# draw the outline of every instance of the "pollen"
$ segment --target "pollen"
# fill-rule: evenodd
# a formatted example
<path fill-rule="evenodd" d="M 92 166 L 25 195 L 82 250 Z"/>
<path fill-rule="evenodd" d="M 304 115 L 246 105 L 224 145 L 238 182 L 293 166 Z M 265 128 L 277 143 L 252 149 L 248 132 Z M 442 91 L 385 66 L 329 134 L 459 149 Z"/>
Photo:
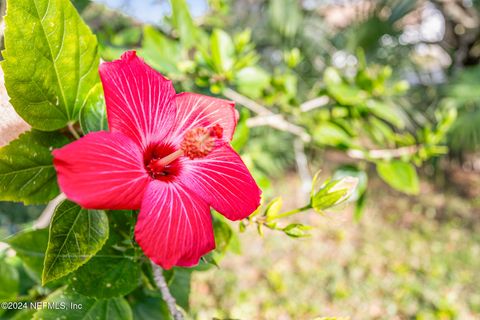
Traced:
<path fill-rule="evenodd" d="M 216 140 L 221 138 L 223 135 L 223 128 L 218 124 L 208 129 L 204 127 L 198 127 L 190 130 L 185 133 L 183 140 L 180 146 L 182 151 L 183 151 L 184 155 L 192 159 L 202 158 L 206 156 L 212 151 L 215 146 Z"/>

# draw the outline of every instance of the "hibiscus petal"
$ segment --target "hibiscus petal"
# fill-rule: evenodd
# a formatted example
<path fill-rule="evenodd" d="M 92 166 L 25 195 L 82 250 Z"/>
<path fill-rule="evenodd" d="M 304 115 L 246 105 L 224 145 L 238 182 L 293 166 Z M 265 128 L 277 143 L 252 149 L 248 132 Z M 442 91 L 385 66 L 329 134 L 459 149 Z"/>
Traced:
<path fill-rule="evenodd" d="M 136 209 L 140 208 L 142 198 L 148 184 L 151 179 L 146 172 L 143 162 L 142 155 L 138 147 L 131 139 L 120 133 L 113 133 L 100 131 L 88 134 L 82 138 L 59 149 L 53 151 L 54 159 L 54 165 L 58 175 L 58 180 L 61 190 L 72 200 L 86 208 L 105 209 Z"/>
<path fill-rule="evenodd" d="M 202 256 L 215 248 L 211 214 L 207 203 L 178 183 L 167 183 L 156 180 L 151 182 L 145 195 L 135 229 L 135 238 L 145 253 L 152 261 L 166 269 L 170 268 L 176 265 L 186 267 L 196 265 Z"/>
<path fill-rule="evenodd" d="M 216 210 L 231 220 L 239 220 L 245 218 L 258 208 L 260 201 L 261 191 L 238 154 L 229 145 L 224 145 L 215 149 L 208 155 L 204 158 L 184 161 L 184 173 L 179 178 L 188 188 L 199 195 Z"/>
<path fill-rule="evenodd" d="M 176 95 L 172 83 L 137 57 L 135 51 L 130 51 L 123 54 L 121 59 L 111 62 L 101 63 L 99 70 L 103 85 L 107 108 L 109 127 L 112 132 L 118 131 L 123 133 L 142 146 L 147 146 L 150 142 L 161 140 L 169 131 L 175 118 L 175 105 L 171 103 L 171 99 Z"/>
<path fill-rule="evenodd" d="M 238 119 L 238 112 L 235 110 L 233 102 L 226 100 L 198 94 L 192 93 L 181 93 L 176 95 L 174 99 L 177 111 L 174 128 L 172 136 L 177 138 L 176 142 L 180 142 L 185 132 L 196 127 L 210 127 L 218 123 L 223 129 L 223 139 L 227 142 L 231 141 Z"/>

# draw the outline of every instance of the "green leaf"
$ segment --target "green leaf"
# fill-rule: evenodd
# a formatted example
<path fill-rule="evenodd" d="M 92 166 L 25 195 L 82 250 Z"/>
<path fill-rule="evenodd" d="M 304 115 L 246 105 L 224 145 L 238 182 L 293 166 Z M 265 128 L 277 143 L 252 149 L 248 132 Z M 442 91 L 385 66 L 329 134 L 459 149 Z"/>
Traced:
<path fill-rule="evenodd" d="M 172 10 L 172 25 L 177 31 L 179 35 L 180 41 L 185 49 L 189 49 L 199 44 L 195 42 L 197 42 L 201 36 L 201 31 L 196 27 L 192 18 L 190 14 L 188 6 L 185 0 L 171 0 Z"/>
<path fill-rule="evenodd" d="M 81 12 L 92 2 L 89 0 L 71 0 L 74 5 L 79 12 Z"/>
<path fill-rule="evenodd" d="M 44 260 L 48 242 L 48 229 L 39 229 L 37 230 L 22 231 L 7 240 L 7 243 L 16 251 L 16 255 L 21 259 L 28 269 L 32 271 L 39 280 L 42 273 Z"/>
<path fill-rule="evenodd" d="M 19 289 L 19 275 L 17 269 L 5 260 L 0 258 L 0 300 L 7 300 L 12 299 L 18 295 Z"/>
<path fill-rule="evenodd" d="M 28 122 L 32 127 L 46 131 L 50 131 L 64 127 L 68 122 L 77 120 L 85 99 L 91 87 L 99 81 L 98 70 L 99 57 L 96 38 L 82 20 L 69 0 L 8 0 L 7 9 L 5 37 L 5 49 L 3 56 L 5 60 L 2 64 L 5 75 L 5 83 L 11 102 L 18 114 Z"/>
<path fill-rule="evenodd" d="M 78 292 L 84 295 L 97 298 L 107 298 L 123 296 L 134 290 L 139 285 L 140 275 L 140 264 L 132 256 L 109 247 L 107 250 L 102 250 L 87 263 L 78 269 L 71 280 L 72 287 Z"/>
<path fill-rule="evenodd" d="M 20 311 L 15 313 L 12 318 L 9 319 L 11 320 L 30 320 L 33 318 L 34 314 L 36 311 L 33 309 L 24 309 Z"/>
<path fill-rule="evenodd" d="M 284 52 L 284 60 L 288 67 L 290 68 L 294 68 L 300 63 L 301 59 L 301 52 L 299 48 L 294 48 L 292 49 Z"/>
<path fill-rule="evenodd" d="M 240 118 L 237 125 L 233 138 L 231 142 L 232 147 L 238 152 L 244 147 L 247 142 L 250 135 L 250 130 L 246 122 L 249 117 L 249 112 L 246 108 L 242 108 L 242 110 L 240 110 Z"/>
<path fill-rule="evenodd" d="M 116 220 L 112 217 L 119 216 L 126 219 L 128 215 L 123 215 L 124 211 L 112 211 L 108 213 L 110 217 L 109 232 L 109 237 L 106 243 L 100 251 L 89 261 L 84 265 L 79 268 L 71 278 L 71 285 L 74 290 L 79 293 L 90 297 L 101 298 L 109 298 L 123 296 L 134 290 L 140 284 L 141 266 L 135 255 L 135 250 L 130 240 L 120 234 L 120 228 L 124 228 L 126 223 L 121 226 L 117 225 Z"/>
<path fill-rule="evenodd" d="M 174 272 L 172 279 L 169 281 L 168 286 L 178 305 L 188 312 L 189 308 L 189 297 L 191 289 L 191 271 L 185 268 L 175 267 Z"/>
<path fill-rule="evenodd" d="M 235 61 L 235 48 L 232 40 L 230 36 L 224 31 L 220 29 L 215 29 L 212 34 L 210 39 L 211 43 L 212 60 L 218 72 L 223 72 L 231 70 Z"/>
<path fill-rule="evenodd" d="M 480 65 L 476 65 L 478 66 L 466 68 L 459 71 L 454 79 L 452 79 L 446 89 L 446 96 L 454 98 L 458 103 L 462 104 L 466 104 L 470 102 L 480 102 L 480 97 L 478 93 L 478 84 L 480 81 Z"/>
<path fill-rule="evenodd" d="M 297 32 L 302 22 L 302 14 L 300 6 L 298 0 L 270 0 L 269 3 L 268 11 L 270 23 L 271 23 L 272 27 L 283 35 L 287 37 L 293 37 Z"/>
<path fill-rule="evenodd" d="M 213 224 L 215 240 L 216 248 L 215 253 L 223 254 L 228 249 L 232 239 L 234 233 L 232 229 L 223 216 L 215 212 L 213 214 Z M 215 258 L 220 258 L 216 256 Z"/>
<path fill-rule="evenodd" d="M 161 72 L 169 74 L 171 73 L 176 74 L 180 73 L 177 67 L 177 63 L 180 61 L 181 55 L 181 51 L 179 43 L 169 38 L 162 33 L 158 31 L 153 27 L 146 25 L 143 31 L 142 55 L 148 63 Z"/>
<path fill-rule="evenodd" d="M 104 130 L 108 130 L 108 125 L 105 102 L 102 85 L 99 83 L 90 90 L 90 91 L 86 100 L 85 105 L 81 110 L 79 118 L 82 131 L 86 134 L 90 132 L 100 131 Z"/>
<path fill-rule="evenodd" d="M 260 98 L 263 92 L 270 84 L 271 78 L 269 74 L 261 68 L 256 66 L 248 67 L 242 69 L 235 74 L 235 84 L 237 85 L 239 92 L 253 98 Z"/>
<path fill-rule="evenodd" d="M 398 108 L 394 108 L 393 106 L 377 101 L 370 101 L 367 105 L 370 111 L 376 116 L 388 122 L 394 126 L 399 129 L 403 129 L 405 126 L 404 119 L 403 121 L 404 115 L 399 112 Z"/>
<path fill-rule="evenodd" d="M 335 68 L 329 67 L 324 72 L 323 79 L 327 90 L 330 96 L 341 104 L 355 106 L 365 101 L 366 97 L 367 97 L 365 92 L 357 87 L 351 84 L 346 83 L 342 78 L 339 72 Z"/>
<path fill-rule="evenodd" d="M 354 219 L 357 221 L 359 221 L 362 217 L 364 213 L 365 205 L 366 203 L 367 193 L 363 193 L 357 200 L 355 204 L 354 213 Z"/>
<path fill-rule="evenodd" d="M 393 188 L 402 192 L 409 194 L 419 194 L 419 182 L 417 174 L 415 168 L 412 164 L 398 160 L 395 160 L 391 162 L 380 162 L 376 164 L 377 171 L 380 177 L 388 184 Z"/>
<path fill-rule="evenodd" d="M 47 297 L 44 302 L 59 306 L 59 309 L 51 308 L 44 308 L 36 312 L 33 319 L 38 320 L 53 320 L 65 318 L 65 315 L 68 314 L 68 320 L 95 320 L 99 319 L 106 320 L 129 320 L 133 319 L 132 311 L 129 305 L 125 299 L 121 298 L 98 300 L 91 298 L 72 292 L 66 291 L 64 288 L 56 291 Z"/>
<path fill-rule="evenodd" d="M 168 307 L 162 298 L 158 297 L 144 297 L 136 301 L 132 304 L 134 319 L 138 320 L 149 319 L 166 320 L 170 319 L 170 315 Z"/>
<path fill-rule="evenodd" d="M 105 212 L 101 211 L 84 209 L 72 202 L 66 200 L 59 204 L 54 213 L 50 227 L 49 240 L 44 263 L 44 268 L 42 276 L 42 283 L 44 284 L 50 281 L 64 276 L 74 271 L 91 259 L 102 247 L 107 240 L 109 231 L 108 223 L 108 219 Z"/>
<path fill-rule="evenodd" d="M 341 127 L 333 123 L 326 122 L 320 124 L 315 127 L 313 134 L 315 142 L 322 145 L 329 145 L 334 146 L 341 145 L 345 145 L 347 146 L 351 144 L 351 138 L 349 134 Z"/>
<path fill-rule="evenodd" d="M 118 31 L 112 33 L 111 40 L 111 44 L 118 48 L 122 48 L 120 47 L 126 48 L 134 46 L 141 40 L 142 34 L 142 29 L 140 25 L 134 25 L 125 27 Z"/>
<path fill-rule="evenodd" d="M 333 87 L 341 84 L 343 81 L 339 73 L 335 68 L 331 67 L 327 67 L 324 72 L 323 79 L 327 87 Z"/>
<path fill-rule="evenodd" d="M 55 197 L 59 192 L 55 170 L 52 163 L 53 157 L 51 153 L 53 149 L 58 148 L 68 143 L 68 139 L 58 133 L 49 133 L 33 130 L 23 134 L 17 139 L 13 141 L 8 145 L 0 149 L 0 200 L 13 201 L 22 201 L 26 204 L 33 204 L 46 203 Z"/>

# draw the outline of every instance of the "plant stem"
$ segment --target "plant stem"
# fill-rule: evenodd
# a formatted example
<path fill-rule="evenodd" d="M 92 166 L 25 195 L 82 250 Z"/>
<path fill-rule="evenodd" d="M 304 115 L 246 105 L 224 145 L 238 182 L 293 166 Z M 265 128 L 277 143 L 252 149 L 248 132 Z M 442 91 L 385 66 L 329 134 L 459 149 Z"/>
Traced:
<path fill-rule="evenodd" d="M 80 139 L 80 135 L 77 132 L 73 126 L 73 123 L 68 123 L 68 128 L 70 132 L 77 140 Z"/>
<path fill-rule="evenodd" d="M 154 276 L 155 281 L 162 295 L 163 299 L 166 303 L 168 307 L 169 311 L 172 316 L 174 320 L 184 320 L 183 314 L 177 309 L 176 303 L 175 299 L 170 292 L 165 279 L 163 275 L 163 269 L 159 266 L 152 262 L 152 265 Z"/>
<path fill-rule="evenodd" d="M 371 160 L 388 160 L 394 158 L 399 158 L 405 156 L 411 156 L 418 152 L 421 148 L 421 145 L 410 145 L 412 146 L 401 147 L 394 149 L 381 149 L 364 151 L 358 150 L 348 150 L 347 155 L 354 159 Z"/>
<path fill-rule="evenodd" d="M 277 219 L 286 217 L 294 214 L 308 210 L 312 208 L 310 204 L 308 204 L 308 205 L 304 207 L 298 208 L 285 212 L 275 215 L 269 216 L 267 219 L 267 221 L 271 221 Z"/>

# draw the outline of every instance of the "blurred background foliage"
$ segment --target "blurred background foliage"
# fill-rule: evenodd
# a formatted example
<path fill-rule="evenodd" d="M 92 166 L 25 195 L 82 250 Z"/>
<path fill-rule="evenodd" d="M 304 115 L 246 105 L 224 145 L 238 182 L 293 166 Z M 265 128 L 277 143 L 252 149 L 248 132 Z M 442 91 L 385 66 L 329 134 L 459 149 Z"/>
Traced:
<path fill-rule="evenodd" d="M 479 213 L 480 205 L 480 0 L 205 0 L 138 1 L 118 0 L 72 1 L 98 38 L 102 60 L 116 59 L 126 50 L 135 49 L 148 63 L 174 81 L 177 91 L 193 91 L 235 100 L 241 116 L 233 144 L 253 172 L 264 193 L 264 205 L 250 220 L 240 223 L 240 230 L 246 233 L 238 238 L 230 227 L 217 224 L 216 233 L 225 239 L 220 259 L 228 248 L 237 253 L 243 243 L 242 256 L 227 255 L 218 268 L 194 275 L 190 311 L 197 318 L 224 317 L 258 319 L 309 319 L 319 316 L 350 316 L 354 319 L 474 319 L 480 316 L 480 294 L 478 272 L 480 265 Z M 358 176 L 359 183 L 352 199 L 353 209 L 341 214 L 307 217 L 301 216 L 286 228 L 268 224 L 268 216 L 278 214 L 282 206 L 288 210 L 305 204 L 315 171 L 322 177 Z M 1 238 L 31 225 L 44 209 L 0 202 Z M 137 292 L 133 298 L 146 305 L 157 298 Z M 281 230 L 288 236 L 303 238 L 286 243 L 282 234 L 270 234 L 269 228 Z M 250 229 L 255 224 L 262 235 L 264 224 L 269 234 L 262 240 Z M 283 205 L 272 197 L 282 195 Z"/>

